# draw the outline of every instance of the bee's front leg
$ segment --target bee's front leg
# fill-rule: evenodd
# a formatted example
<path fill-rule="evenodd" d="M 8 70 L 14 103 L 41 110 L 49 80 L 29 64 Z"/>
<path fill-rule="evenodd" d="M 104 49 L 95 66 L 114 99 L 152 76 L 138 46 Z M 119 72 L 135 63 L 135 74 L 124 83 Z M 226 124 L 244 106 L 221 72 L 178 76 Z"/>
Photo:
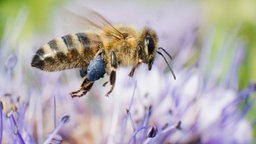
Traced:
<path fill-rule="evenodd" d="M 110 59 L 111 57 L 111 68 L 109 80 L 111 87 L 109 91 L 104 95 L 107 96 L 113 91 L 115 85 L 116 77 L 117 60 L 115 52 L 112 51 L 111 54 Z"/>
<path fill-rule="evenodd" d="M 81 97 L 87 93 L 92 87 L 94 82 L 89 81 L 86 75 L 83 79 L 82 83 L 79 90 L 72 92 L 70 94 L 72 98 L 77 97 Z"/>
<path fill-rule="evenodd" d="M 142 62 L 142 60 L 140 58 L 139 60 L 135 66 L 133 66 L 129 74 L 130 77 L 133 77 L 135 70 Z"/>

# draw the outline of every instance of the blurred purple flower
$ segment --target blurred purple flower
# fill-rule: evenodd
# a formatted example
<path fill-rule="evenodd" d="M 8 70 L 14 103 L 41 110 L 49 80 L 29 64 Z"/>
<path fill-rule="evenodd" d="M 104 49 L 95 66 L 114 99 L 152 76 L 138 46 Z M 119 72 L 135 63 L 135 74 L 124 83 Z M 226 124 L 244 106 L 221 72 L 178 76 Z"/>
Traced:
<path fill-rule="evenodd" d="M 31 119 L 27 120 L 26 116 L 28 112 L 29 100 L 25 99 L 20 96 L 20 90 L 13 91 L 12 84 L 16 81 L 12 77 L 14 71 L 13 70 L 17 62 L 17 58 L 16 55 L 10 55 L 5 64 L 5 70 L 1 76 L 1 84 L 3 84 L 1 87 L 5 89 L 0 89 L 1 96 L 0 121 L 0 143 L 15 143 L 26 144 L 24 143 L 32 144 L 36 143 L 36 139 L 32 132 L 35 130 L 34 123 L 35 119 Z M 55 127 L 53 131 L 50 135 L 45 141 L 45 143 L 62 143 L 62 137 L 57 134 L 57 133 L 65 123 L 67 123 L 69 119 L 69 116 L 64 116 L 58 126 Z M 54 123 L 56 126 L 56 101 L 54 98 Z M 35 122 L 38 123 L 39 121 Z"/>

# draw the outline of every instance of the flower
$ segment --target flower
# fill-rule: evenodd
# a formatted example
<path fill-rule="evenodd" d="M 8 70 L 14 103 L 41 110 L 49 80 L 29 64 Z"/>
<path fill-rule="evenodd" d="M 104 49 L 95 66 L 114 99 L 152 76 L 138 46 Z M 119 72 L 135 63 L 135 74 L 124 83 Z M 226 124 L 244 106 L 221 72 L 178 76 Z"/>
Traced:
<path fill-rule="evenodd" d="M 27 122 L 27 115 L 31 115 L 30 111 L 28 110 L 29 106 L 29 102 L 26 98 L 23 102 L 21 99 L 22 96 L 19 96 L 19 91 L 17 92 L 9 91 L 11 85 L 6 85 L 5 89 L 8 91 L 5 91 L 1 91 L 1 113 L 0 111 L 1 116 L 0 121 L 1 121 L 0 130 L 1 128 L 0 137 L 0 141 L 4 143 L 19 143 L 23 144 L 27 143 L 32 144 L 36 143 L 36 139 L 33 134 L 34 128 L 33 124 L 35 119 L 29 119 Z M 61 120 L 59 124 L 54 129 L 52 133 L 45 141 L 45 143 L 47 143 L 55 141 L 54 143 L 61 143 L 61 137 L 57 135 L 57 133 L 63 125 L 64 124 L 68 122 L 69 116 L 64 116 Z M 11 83 L 11 76 L 13 72 L 13 69 L 16 63 L 17 59 L 16 55 L 11 55 L 8 59 L 5 66 L 6 70 L 6 77 L 5 75 L 6 81 L 7 81 Z M 37 121 L 36 124 L 40 124 L 40 121 Z M 55 117 L 55 124 L 56 122 L 56 115 Z M 4 77 L 1 78 L 4 79 Z M 56 107 L 53 108 L 56 109 Z"/>

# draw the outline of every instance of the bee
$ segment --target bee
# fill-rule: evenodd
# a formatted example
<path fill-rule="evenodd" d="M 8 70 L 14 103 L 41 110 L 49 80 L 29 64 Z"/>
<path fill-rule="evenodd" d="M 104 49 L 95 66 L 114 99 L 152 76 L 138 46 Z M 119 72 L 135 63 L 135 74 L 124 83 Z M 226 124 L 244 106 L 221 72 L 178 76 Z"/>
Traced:
<path fill-rule="evenodd" d="M 151 70 L 156 54 L 158 54 L 163 57 L 175 80 L 176 77 L 165 57 L 161 52 L 161 50 L 172 59 L 172 58 L 163 47 L 158 47 L 158 38 L 156 33 L 153 29 L 146 27 L 140 31 L 135 30 L 135 28 L 128 26 L 114 26 L 107 20 L 97 12 L 90 10 L 90 15 L 94 20 L 84 17 L 83 18 L 87 23 L 93 27 L 95 31 L 70 34 L 54 39 L 43 45 L 36 52 L 32 59 L 31 66 L 38 68 L 44 71 L 52 72 L 53 71 L 60 71 L 65 69 L 80 68 L 80 74 L 82 78 L 82 82 L 79 89 L 70 93 L 71 97 L 80 97 L 86 94 L 92 87 L 95 81 L 103 77 L 106 72 L 110 79 L 103 85 L 105 85 L 109 82 L 111 86 L 109 91 L 104 95 L 108 96 L 114 89 L 116 78 L 116 69 L 120 66 L 133 66 L 128 76 L 133 77 L 136 68 L 143 63 L 148 65 L 148 70 Z"/>

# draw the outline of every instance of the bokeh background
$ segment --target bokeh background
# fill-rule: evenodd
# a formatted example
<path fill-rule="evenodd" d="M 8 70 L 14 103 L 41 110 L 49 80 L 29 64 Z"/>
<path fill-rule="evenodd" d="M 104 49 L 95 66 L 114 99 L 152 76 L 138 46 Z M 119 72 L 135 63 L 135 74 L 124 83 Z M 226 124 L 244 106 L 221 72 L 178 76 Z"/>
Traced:
<path fill-rule="evenodd" d="M 199 0 L 191 1 L 154 0 L 146 1 L 141 0 L 133 1 L 96 1 L 46 0 L 42 1 L 34 0 L 0 0 L 0 98 L 2 103 L 1 114 L 1 143 L 23 142 L 28 143 L 40 143 L 54 141 L 65 143 L 135 143 L 134 136 L 140 127 L 146 131 L 136 137 L 141 142 L 147 143 L 162 142 L 178 143 L 182 142 L 193 143 L 201 141 L 202 143 L 213 142 L 227 143 L 232 142 L 225 139 L 214 140 L 203 134 L 207 129 L 194 129 L 194 126 L 204 122 L 198 120 L 192 127 L 189 122 L 185 123 L 190 134 L 179 133 L 175 134 L 169 131 L 168 135 L 160 137 L 165 131 L 164 125 L 169 123 L 169 127 L 176 124 L 179 128 L 179 122 L 183 123 L 183 118 L 189 121 L 200 112 L 190 113 L 186 116 L 174 116 L 174 119 L 165 117 L 165 109 L 171 113 L 168 106 L 173 105 L 177 106 L 181 103 L 189 103 L 189 97 L 181 98 L 179 104 L 173 104 L 177 98 L 172 95 L 203 95 L 207 91 L 214 98 L 213 103 L 216 108 L 208 105 L 209 109 L 218 109 L 219 104 L 223 102 L 231 90 L 234 96 L 239 96 L 246 92 L 248 97 L 240 97 L 235 107 L 235 113 L 239 114 L 246 123 L 246 128 L 242 128 L 239 134 L 246 134 L 250 136 L 235 142 L 242 143 L 255 143 L 256 131 L 256 118 L 255 93 L 254 95 L 256 76 L 256 0 L 215 0 L 203 1 Z M 102 87 L 103 82 L 107 80 L 107 76 L 95 83 L 93 89 L 84 97 L 73 99 L 67 94 L 79 87 L 81 80 L 78 69 L 50 73 L 41 71 L 30 66 L 31 60 L 34 54 L 39 47 L 54 38 L 68 34 L 84 31 L 87 27 L 67 13 L 68 9 L 86 17 L 83 10 L 86 6 L 100 13 L 113 24 L 119 24 L 130 25 L 140 30 L 146 25 L 156 30 L 159 38 L 159 46 L 163 47 L 174 57 L 170 62 L 177 76 L 177 81 L 173 80 L 163 59 L 157 57 L 152 72 L 146 71 L 146 66 L 142 66 L 136 71 L 134 80 L 128 77 L 130 68 L 120 68 L 117 73 L 117 82 L 113 94 L 108 97 L 103 97 L 109 87 Z M 157 133 L 155 138 L 148 139 L 150 130 Z M 189 80 L 195 77 L 206 86 L 197 86 L 197 81 Z M 167 94 L 174 98 L 165 104 Z M 231 127 L 237 127 L 236 123 L 229 122 Z M 150 113 L 152 105 L 152 118 L 146 113 Z M 208 120 L 207 115 L 201 119 Z M 200 91 L 201 87 L 206 90 L 204 92 Z M 190 99 L 201 99 L 196 96 Z M 179 114 L 186 112 L 177 110 Z M 167 106 L 159 109 L 162 104 Z M 208 131 L 215 129 L 208 127 Z M 208 108 L 202 107 L 202 111 Z M 157 132 L 153 130 L 157 126 Z M 190 104 L 185 104 L 190 108 Z M 191 134 L 195 131 L 196 135 Z"/>

